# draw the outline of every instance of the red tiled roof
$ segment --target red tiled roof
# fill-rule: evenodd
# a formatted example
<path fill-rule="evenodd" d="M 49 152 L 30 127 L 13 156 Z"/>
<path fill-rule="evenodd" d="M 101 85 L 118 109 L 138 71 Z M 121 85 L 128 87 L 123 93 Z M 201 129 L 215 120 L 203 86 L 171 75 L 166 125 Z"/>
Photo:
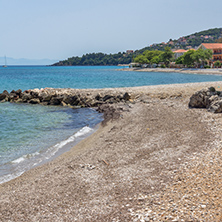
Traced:
<path fill-rule="evenodd" d="M 172 52 L 177 53 L 184 53 L 188 51 L 183 49 L 179 49 Z"/>
<path fill-rule="evenodd" d="M 208 49 L 222 49 L 222 43 L 202 43 L 203 46 Z"/>

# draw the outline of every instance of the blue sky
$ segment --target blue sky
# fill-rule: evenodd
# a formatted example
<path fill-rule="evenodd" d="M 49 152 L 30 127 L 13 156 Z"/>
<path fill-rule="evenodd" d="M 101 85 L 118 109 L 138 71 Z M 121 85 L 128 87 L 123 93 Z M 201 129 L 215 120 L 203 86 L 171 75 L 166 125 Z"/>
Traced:
<path fill-rule="evenodd" d="M 0 25 L 1 29 L 0 42 L 0 57 L 4 56 L 16 58 L 41 59 L 45 58 L 58 60 L 62 60 L 72 56 L 80 56 L 85 53 L 96 52 L 113 53 L 130 49 L 139 49 L 154 43 L 163 42 L 196 32 L 215 27 L 222 27 L 222 21 L 221 16 L 222 4 L 222 0 L 215 0 L 210 2 L 205 0 L 188 0 L 184 1 L 180 0 L 120 0 L 65 0 L 0 0 Z"/>

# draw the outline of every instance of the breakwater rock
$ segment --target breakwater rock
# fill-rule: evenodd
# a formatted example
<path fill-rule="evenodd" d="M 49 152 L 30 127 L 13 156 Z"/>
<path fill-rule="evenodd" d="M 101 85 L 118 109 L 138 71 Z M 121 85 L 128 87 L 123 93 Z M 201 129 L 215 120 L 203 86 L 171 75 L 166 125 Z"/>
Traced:
<path fill-rule="evenodd" d="M 192 108 L 207 108 L 208 110 L 209 111 L 215 113 L 221 113 L 222 111 L 222 93 L 221 91 L 217 91 L 214 87 L 209 87 L 211 88 L 206 88 L 199 91 L 193 94 L 190 98 L 189 107 Z"/>
<path fill-rule="evenodd" d="M 105 90 L 91 90 L 69 89 L 65 89 L 43 88 L 45 89 L 40 89 L 26 90 L 22 92 L 20 89 L 16 91 L 14 90 L 9 93 L 7 90 L 3 91 L 0 95 L 0 102 L 4 102 L 27 103 L 34 104 L 51 105 L 55 105 L 70 106 L 74 108 L 87 107 L 97 107 L 103 104 L 110 104 L 127 101 L 131 101 L 131 95 L 127 92 L 117 92 L 112 91 L 111 93 Z"/>

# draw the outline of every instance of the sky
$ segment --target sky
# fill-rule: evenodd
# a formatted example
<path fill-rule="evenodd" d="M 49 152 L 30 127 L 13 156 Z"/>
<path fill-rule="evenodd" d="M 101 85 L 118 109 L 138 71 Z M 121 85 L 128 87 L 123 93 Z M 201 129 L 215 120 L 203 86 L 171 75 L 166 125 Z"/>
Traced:
<path fill-rule="evenodd" d="M 217 28 L 222 27 L 221 10 L 222 12 L 222 0 L 216 0 L 212 2 L 205 0 L 131 0 L 42 0 L 0 0 L 0 25 L 1 29 L 0 40 L 0 58 L 5 56 L 14 58 L 63 60 L 73 56 L 80 56 L 84 54 L 94 52 L 113 53 L 122 52 L 130 49 L 134 50 L 143 48 L 154 43 L 167 42 L 170 38 L 174 39 L 211 28 Z"/>

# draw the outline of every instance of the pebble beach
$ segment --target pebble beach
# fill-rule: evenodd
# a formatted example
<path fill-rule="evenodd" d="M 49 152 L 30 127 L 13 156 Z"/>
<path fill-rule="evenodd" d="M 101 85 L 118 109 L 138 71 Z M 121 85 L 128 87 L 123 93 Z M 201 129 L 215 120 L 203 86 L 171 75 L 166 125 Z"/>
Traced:
<path fill-rule="evenodd" d="M 19 177 L 0 185 L 0 221 L 121 221 L 222 221 L 221 171 L 222 161 L 221 150 L 222 144 L 221 137 L 222 115 L 211 113 L 204 109 L 190 109 L 188 105 L 190 96 L 197 91 L 212 86 L 218 90 L 222 89 L 222 82 L 207 82 L 183 84 L 149 86 L 125 88 L 93 89 L 78 90 L 78 93 L 90 96 L 99 94 L 104 95 L 131 95 L 128 100 L 110 104 L 101 110 L 104 114 L 104 120 L 96 132 L 79 143 L 69 151 L 50 162 L 27 171 Z"/>

